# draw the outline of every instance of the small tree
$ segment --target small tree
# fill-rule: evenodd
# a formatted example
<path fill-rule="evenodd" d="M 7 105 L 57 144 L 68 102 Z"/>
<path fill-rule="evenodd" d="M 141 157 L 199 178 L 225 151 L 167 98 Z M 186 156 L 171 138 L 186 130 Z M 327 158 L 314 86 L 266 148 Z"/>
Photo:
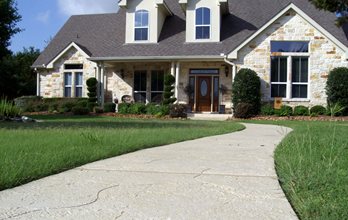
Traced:
<path fill-rule="evenodd" d="M 173 97 L 174 93 L 173 91 L 175 87 L 174 88 L 175 81 L 175 77 L 169 74 L 164 77 L 164 97 L 163 104 L 165 105 L 169 105 L 174 103 L 177 99 Z"/>
<path fill-rule="evenodd" d="M 93 110 L 94 107 L 97 106 L 97 103 L 96 103 L 98 99 L 97 98 L 97 86 L 98 82 L 96 78 L 92 77 L 93 78 L 90 78 L 86 81 L 88 93 L 87 92 L 88 98 L 88 106 L 90 110 Z"/>
<path fill-rule="evenodd" d="M 261 104 L 261 84 L 260 79 L 257 75 L 255 71 L 248 69 L 242 69 L 236 74 L 235 79 L 232 88 L 232 101 L 235 109 L 240 103 L 248 103 L 252 105 L 252 107 L 248 109 L 252 112 L 248 112 L 249 115 L 256 115 L 260 112 Z"/>
<path fill-rule="evenodd" d="M 348 114 L 348 68 L 342 67 L 340 68 L 336 68 L 330 72 L 327 83 L 326 89 L 326 93 L 328 97 L 327 100 L 329 106 L 339 105 L 344 108 L 343 112 L 344 116 Z"/>

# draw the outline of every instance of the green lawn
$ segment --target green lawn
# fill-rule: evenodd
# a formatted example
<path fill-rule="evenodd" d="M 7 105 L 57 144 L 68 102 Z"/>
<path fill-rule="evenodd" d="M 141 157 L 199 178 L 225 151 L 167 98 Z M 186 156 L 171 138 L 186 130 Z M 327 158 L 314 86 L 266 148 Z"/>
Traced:
<path fill-rule="evenodd" d="M 276 168 L 282 186 L 288 198 L 301 219 L 321 219 L 325 220 L 334 219 L 348 219 L 348 122 L 296 122 L 292 121 L 270 122 L 259 122 L 253 121 L 253 123 L 269 123 L 283 125 L 293 128 L 294 130 L 291 134 L 287 136 L 277 148 L 275 155 Z"/>
<path fill-rule="evenodd" d="M 151 120 L 129 119 L 120 119 L 108 117 L 96 117 L 88 116 L 84 117 L 42 116 L 37 119 L 44 119 L 43 123 L 30 123 L 24 124 L 20 123 L 0 122 L 0 190 L 13 187 L 37 179 L 82 165 L 90 162 L 123 154 L 146 148 L 214 135 L 232 132 L 243 129 L 245 127 L 237 123 L 227 122 L 208 122 L 172 120 Z"/>

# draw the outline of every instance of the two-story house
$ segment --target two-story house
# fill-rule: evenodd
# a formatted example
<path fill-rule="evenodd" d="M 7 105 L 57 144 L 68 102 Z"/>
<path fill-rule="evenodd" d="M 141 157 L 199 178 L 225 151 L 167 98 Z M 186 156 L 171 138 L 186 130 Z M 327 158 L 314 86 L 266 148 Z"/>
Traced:
<path fill-rule="evenodd" d="M 196 112 L 217 112 L 220 105 L 226 105 L 226 109 L 231 108 L 231 89 L 234 76 L 242 68 L 250 68 L 257 72 L 262 80 L 262 101 L 270 101 L 275 97 L 282 97 L 285 102 L 291 105 L 305 105 L 326 104 L 325 86 L 329 72 L 335 67 L 348 66 L 348 29 L 335 26 L 336 14 L 318 10 L 306 0 L 130 0 L 119 0 L 119 12 L 107 14 L 72 16 L 32 66 L 37 70 L 38 83 L 37 94 L 44 97 L 83 97 L 87 95 L 86 80 L 91 77 L 96 77 L 100 83 L 100 103 L 110 102 L 115 98 L 121 99 L 125 95 L 131 95 L 136 102 L 160 102 L 163 94 L 163 80 L 165 73 L 176 76 L 175 95 L 179 103 L 191 104 Z M 221 87 L 227 88 L 227 92 L 222 92 Z M 191 89 L 191 93 L 186 92 Z"/>

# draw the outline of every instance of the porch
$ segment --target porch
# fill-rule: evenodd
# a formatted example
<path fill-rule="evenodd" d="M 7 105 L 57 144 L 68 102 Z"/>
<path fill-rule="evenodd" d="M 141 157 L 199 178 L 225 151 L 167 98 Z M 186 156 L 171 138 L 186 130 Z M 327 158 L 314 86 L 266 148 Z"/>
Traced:
<path fill-rule="evenodd" d="M 222 112 L 231 113 L 231 101 L 232 75 L 233 70 L 231 66 L 222 61 L 164 61 L 152 60 L 144 62 L 126 61 L 106 61 L 98 63 L 97 79 L 100 83 L 99 94 L 99 99 L 100 103 L 111 102 L 117 98 L 120 102 L 123 96 L 133 96 L 134 102 L 147 103 L 161 103 L 164 89 L 164 76 L 169 73 L 176 78 L 174 95 L 177 99 L 177 103 L 182 104 L 187 104 L 192 111 L 196 113 L 215 113 Z"/>

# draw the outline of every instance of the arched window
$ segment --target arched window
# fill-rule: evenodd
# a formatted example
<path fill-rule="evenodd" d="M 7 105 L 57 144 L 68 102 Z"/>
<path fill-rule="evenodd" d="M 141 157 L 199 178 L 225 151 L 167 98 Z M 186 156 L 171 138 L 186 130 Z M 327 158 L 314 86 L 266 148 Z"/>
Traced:
<path fill-rule="evenodd" d="M 135 29 L 134 34 L 135 32 L 135 41 L 146 41 L 148 40 L 149 30 L 149 12 L 145 10 L 140 10 L 135 12 L 135 26 L 134 24 Z"/>
<path fill-rule="evenodd" d="M 210 8 L 202 7 L 197 9 L 196 10 L 196 39 L 210 39 L 211 20 Z"/>

